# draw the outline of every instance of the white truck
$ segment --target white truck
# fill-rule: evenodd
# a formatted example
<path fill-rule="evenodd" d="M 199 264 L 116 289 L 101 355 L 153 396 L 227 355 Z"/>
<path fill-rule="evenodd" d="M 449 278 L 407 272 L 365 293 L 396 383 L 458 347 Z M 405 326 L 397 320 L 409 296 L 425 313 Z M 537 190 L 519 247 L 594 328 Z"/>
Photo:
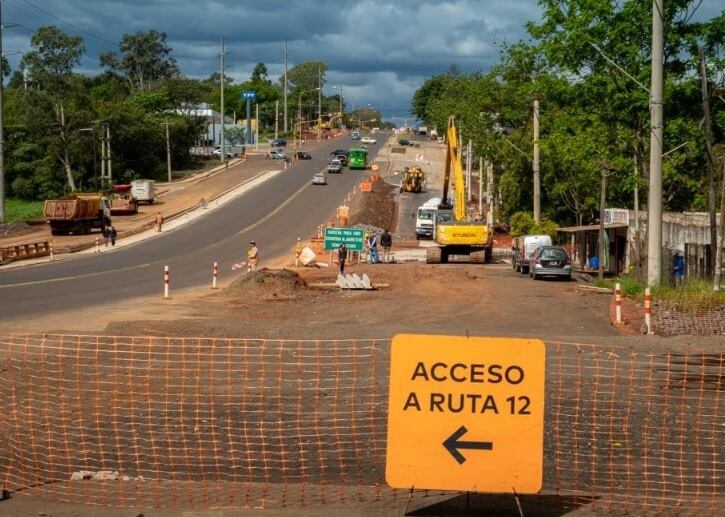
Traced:
<path fill-rule="evenodd" d="M 418 128 L 418 135 L 420 135 L 425 136 L 427 133 L 427 126 L 423 125 L 419 125 Z"/>
<path fill-rule="evenodd" d="M 431 239 L 434 237 L 435 217 L 442 198 L 436 197 L 430 199 L 418 208 L 416 215 L 416 239 L 427 238 Z"/>
<path fill-rule="evenodd" d="M 131 183 L 131 194 L 136 199 L 139 204 L 142 203 L 153 204 L 155 201 L 155 182 L 152 180 L 133 180 Z"/>

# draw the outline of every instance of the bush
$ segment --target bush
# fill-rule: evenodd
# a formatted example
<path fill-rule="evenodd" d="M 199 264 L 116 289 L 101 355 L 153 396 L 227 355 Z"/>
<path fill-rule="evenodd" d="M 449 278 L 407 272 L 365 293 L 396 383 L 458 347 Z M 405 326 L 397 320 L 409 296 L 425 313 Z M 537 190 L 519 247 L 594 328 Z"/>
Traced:
<path fill-rule="evenodd" d="M 517 237 L 522 235 L 535 234 L 543 234 L 551 236 L 553 239 L 556 235 L 556 231 L 559 226 L 554 222 L 543 217 L 539 223 L 535 223 L 533 216 L 530 212 L 515 212 L 510 219 L 510 233 L 512 237 Z"/>

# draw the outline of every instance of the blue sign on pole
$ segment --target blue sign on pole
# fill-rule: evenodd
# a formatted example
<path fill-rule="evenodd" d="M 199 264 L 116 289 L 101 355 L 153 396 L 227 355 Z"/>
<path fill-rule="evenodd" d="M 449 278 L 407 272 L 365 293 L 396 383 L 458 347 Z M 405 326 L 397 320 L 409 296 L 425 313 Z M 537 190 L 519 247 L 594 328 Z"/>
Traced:
<path fill-rule="evenodd" d="M 245 101 L 253 102 L 256 98 L 256 91 L 242 91 L 241 94 L 242 99 L 247 100 Z"/>

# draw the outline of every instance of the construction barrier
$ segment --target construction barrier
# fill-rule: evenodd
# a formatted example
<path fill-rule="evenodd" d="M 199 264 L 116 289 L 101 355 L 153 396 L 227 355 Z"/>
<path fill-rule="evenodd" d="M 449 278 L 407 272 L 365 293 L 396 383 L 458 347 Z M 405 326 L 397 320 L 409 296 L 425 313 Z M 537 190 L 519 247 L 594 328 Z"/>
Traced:
<path fill-rule="evenodd" d="M 47 256 L 51 254 L 50 243 L 49 241 L 38 242 L 30 243 L 8 246 L 0 248 L 0 261 L 13 260 L 11 261 Z"/>
<path fill-rule="evenodd" d="M 370 515 L 406 499 L 430 496 L 430 491 L 388 489 L 385 479 L 388 386 L 390 341 L 386 340 L 284 341 L 229 339 L 50 335 L 0 335 L 0 396 L 4 402 L 0 418 L 0 477 L 12 497 L 42 496 L 73 503 L 128 507 L 221 508 L 298 508 L 333 504 L 362 505 Z M 617 346 L 550 342 L 546 346 L 546 380 L 543 491 L 531 500 L 571 508 L 584 505 L 613 515 L 649 513 L 716 515 L 725 505 L 725 407 L 722 346 L 664 345 Z"/>

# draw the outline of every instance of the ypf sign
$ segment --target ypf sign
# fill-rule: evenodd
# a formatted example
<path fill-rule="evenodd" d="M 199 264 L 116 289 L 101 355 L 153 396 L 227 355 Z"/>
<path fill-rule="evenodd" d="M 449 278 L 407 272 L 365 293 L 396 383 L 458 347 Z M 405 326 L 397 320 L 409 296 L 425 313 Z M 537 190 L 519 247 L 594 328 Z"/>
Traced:
<path fill-rule="evenodd" d="M 545 359 L 545 347 L 541 340 L 498 338 L 474 338 L 439 336 L 399 335 L 392 339 L 386 472 L 387 484 L 396 488 L 440 489 L 469 491 L 534 493 L 539 491 L 542 483 Z"/>

